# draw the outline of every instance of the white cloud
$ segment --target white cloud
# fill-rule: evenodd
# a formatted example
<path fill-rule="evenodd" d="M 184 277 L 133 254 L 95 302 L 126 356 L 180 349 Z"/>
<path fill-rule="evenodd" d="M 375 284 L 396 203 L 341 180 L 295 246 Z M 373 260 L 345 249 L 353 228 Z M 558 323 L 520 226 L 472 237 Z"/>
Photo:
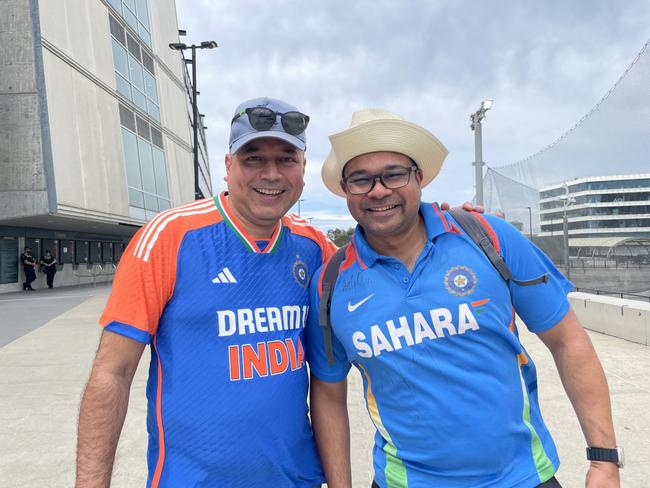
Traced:
<path fill-rule="evenodd" d="M 308 164 L 304 208 L 316 219 L 319 211 L 332 212 L 335 221 L 347 212 L 343 200 L 329 194 L 320 181 L 319 167 L 329 151 L 327 135 L 347 127 L 352 111 L 367 106 L 387 108 L 431 130 L 451 151 L 439 177 L 424 192 L 424 199 L 447 200 L 455 204 L 472 198 L 474 142 L 468 119 L 485 97 L 496 100 L 484 124 L 484 160 L 495 167 L 527 157 L 558 137 L 584 115 L 613 84 L 648 38 L 650 4 L 645 0 L 612 3 L 607 0 L 560 2 L 494 0 L 490 2 L 413 0 L 409 2 L 332 0 L 328 2 L 228 0 L 177 0 L 179 27 L 188 29 L 188 41 L 216 40 L 220 46 L 218 50 L 201 52 L 198 65 L 201 112 L 206 113 L 215 191 L 223 186 L 222 154 L 226 151 L 229 122 L 236 105 L 246 99 L 266 95 L 287 100 L 313 117 L 308 132 Z"/>

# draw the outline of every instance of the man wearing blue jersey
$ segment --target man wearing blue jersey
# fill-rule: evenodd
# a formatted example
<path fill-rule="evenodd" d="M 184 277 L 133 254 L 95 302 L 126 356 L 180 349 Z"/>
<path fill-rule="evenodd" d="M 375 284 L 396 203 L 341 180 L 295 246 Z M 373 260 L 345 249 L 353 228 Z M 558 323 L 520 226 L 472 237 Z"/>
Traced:
<path fill-rule="evenodd" d="M 351 128 L 329 137 L 333 148 L 322 169 L 324 183 L 333 193 L 346 198 L 349 210 L 359 224 L 339 270 L 331 300 L 334 363 L 328 362 L 322 329 L 317 318 L 323 282 L 318 270 L 310 287 L 311 311 L 306 332 L 312 378 L 311 394 L 312 422 L 329 488 L 351 487 L 345 377 L 353 363 L 361 372 L 368 411 L 376 428 L 373 486 L 384 488 L 428 487 L 523 488 L 560 486 L 554 476 L 560 464 L 553 440 L 540 414 L 535 366 L 519 339 L 514 321 L 516 312 L 550 349 L 585 436 L 591 461 L 586 478 L 586 487 L 618 487 L 620 459 L 615 440 L 607 382 L 591 342 L 570 307 L 566 295 L 573 287 L 538 248 L 503 220 L 487 215 L 483 223 L 494 234 L 496 246 L 514 277 L 505 282 L 483 252 L 437 204 L 420 203 L 421 191 L 437 174 L 448 150 L 428 131 L 384 110 L 363 110 L 353 115 Z"/>
<path fill-rule="evenodd" d="M 77 468 L 77 487 L 109 487 L 115 452 L 127 408 L 131 382 L 146 344 L 152 346 L 147 391 L 148 406 L 147 429 L 149 434 L 147 487 L 259 487 L 314 488 L 324 481 L 308 417 L 307 398 L 308 379 L 304 359 L 303 333 L 309 308 L 308 282 L 311 275 L 335 249 L 331 241 L 301 218 L 286 213 L 300 197 L 304 183 L 307 116 L 285 102 L 266 98 L 246 101 L 237 108 L 231 123 L 230 150 L 225 158 L 228 192 L 158 214 L 135 235 L 121 259 L 110 298 L 100 321 L 104 329 L 91 374 L 83 396 L 79 418 Z"/>

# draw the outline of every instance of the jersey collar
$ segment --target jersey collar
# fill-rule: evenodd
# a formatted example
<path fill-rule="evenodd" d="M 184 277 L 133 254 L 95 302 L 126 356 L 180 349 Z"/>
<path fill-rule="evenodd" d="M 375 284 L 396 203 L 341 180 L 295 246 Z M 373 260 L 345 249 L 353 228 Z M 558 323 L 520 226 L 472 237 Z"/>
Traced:
<path fill-rule="evenodd" d="M 217 208 L 224 220 L 250 252 L 261 253 L 273 253 L 278 249 L 281 239 L 283 231 L 282 221 L 279 220 L 269 242 L 262 252 L 255 240 L 246 232 L 241 224 L 236 218 L 229 205 L 228 199 L 226 198 L 228 193 L 225 191 L 214 197 L 214 201 Z"/>
<path fill-rule="evenodd" d="M 427 240 L 432 241 L 438 236 L 448 232 L 458 233 L 458 231 L 449 218 L 447 213 L 441 211 L 437 203 L 429 203 L 421 202 L 419 211 L 424 220 L 427 236 Z M 371 248 L 365 239 L 363 231 L 361 227 L 357 224 L 351 243 L 354 249 L 358 263 L 364 269 L 373 265 L 376 260 L 382 256 Z"/>

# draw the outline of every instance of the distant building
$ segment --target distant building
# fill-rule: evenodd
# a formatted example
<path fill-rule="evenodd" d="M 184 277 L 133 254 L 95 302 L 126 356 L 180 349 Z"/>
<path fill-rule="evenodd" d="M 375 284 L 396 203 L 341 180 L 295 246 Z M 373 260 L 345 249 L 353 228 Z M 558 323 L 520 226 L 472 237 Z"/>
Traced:
<path fill-rule="evenodd" d="M 569 203 L 567 207 L 568 235 L 572 238 L 630 237 L 639 238 L 650 238 L 650 174 L 639 174 L 580 178 L 567 182 L 566 187 L 561 183 L 540 190 L 540 207 L 541 229 L 540 237 L 563 235 L 563 215 L 565 202 L 569 196 Z"/>
<path fill-rule="evenodd" d="M 194 200 L 191 107 L 188 102 L 187 71 L 179 53 L 167 47 L 178 40 L 175 0 L 88 0 L 81 2 L 40 2 L 36 0 L 3 0 L 0 27 L 0 133 L 0 292 L 19 290 L 23 279 L 17 259 L 24 245 L 30 245 L 39 259 L 45 249 L 53 249 L 63 267 L 54 285 L 109 279 L 130 237 L 158 212 Z M 200 120 L 200 188 L 206 197 L 212 194 L 203 126 Z"/>

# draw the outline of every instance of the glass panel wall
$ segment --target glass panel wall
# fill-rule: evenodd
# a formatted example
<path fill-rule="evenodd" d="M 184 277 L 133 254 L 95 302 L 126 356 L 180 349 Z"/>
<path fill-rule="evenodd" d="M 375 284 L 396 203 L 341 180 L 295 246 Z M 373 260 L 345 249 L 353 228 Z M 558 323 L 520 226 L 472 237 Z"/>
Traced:
<path fill-rule="evenodd" d="M 160 122 L 160 114 L 154 68 L 153 58 L 114 16 L 109 16 L 109 20 L 112 44 L 113 57 L 116 81 L 116 90 L 135 104 L 157 122 Z"/>
<path fill-rule="evenodd" d="M 151 32 L 148 17 L 148 9 L 147 0 L 108 0 L 109 3 L 126 22 L 129 26 L 147 45 L 151 46 Z"/>
<path fill-rule="evenodd" d="M 165 157 L 162 147 L 162 134 L 143 119 L 135 115 L 124 106 L 120 106 L 124 158 L 126 170 L 129 200 L 129 206 L 145 210 L 152 213 L 156 213 L 171 207 Z"/>

